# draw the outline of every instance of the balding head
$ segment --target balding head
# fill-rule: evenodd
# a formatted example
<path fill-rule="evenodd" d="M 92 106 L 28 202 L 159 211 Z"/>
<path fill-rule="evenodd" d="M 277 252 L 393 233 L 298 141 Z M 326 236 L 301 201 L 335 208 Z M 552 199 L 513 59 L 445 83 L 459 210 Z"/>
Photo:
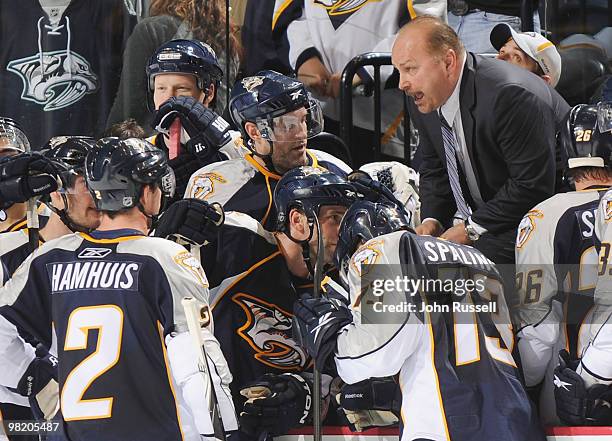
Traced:
<path fill-rule="evenodd" d="M 400 74 L 400 89 L 413 97 L 418 108 L 423 113 L 428 113 L 440 107 L 452 94 L 459 77 L 465 55 L 465 50 L 455 31 L 436 17 L 428 16 L 420 16 L 410 22 L 399 31 L 394 44 L 392 54 L 393 65 L 397 68 Z"/>

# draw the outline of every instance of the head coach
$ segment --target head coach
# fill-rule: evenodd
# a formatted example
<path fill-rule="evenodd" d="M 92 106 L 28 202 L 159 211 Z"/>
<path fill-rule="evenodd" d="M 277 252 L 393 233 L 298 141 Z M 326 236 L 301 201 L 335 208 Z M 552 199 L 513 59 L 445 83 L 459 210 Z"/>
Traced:
<path fill-rule="evenodd" d="M 523 215 L 538 203 L 552 195 L 555 187 L 555 138 L 557 127 L 570 108 L 562 97 L 536 75 L 511 64 L 467 52 L 453 29 L 436 18 L 423 16 L 412 21 L 401 29 L 393 46 L 392 61 L 400 75 L 399 87 L 409 96 L 409 107 L 420 111 L 414 121 L 419 131 L 422 160 L 420 171 L 420 184 L 423 224 L 417 228 L 417 233 L 439 236 L 453 242 L 473 245 L 495 263 L 514 263 L 514 241 L 517 227 Z"/>

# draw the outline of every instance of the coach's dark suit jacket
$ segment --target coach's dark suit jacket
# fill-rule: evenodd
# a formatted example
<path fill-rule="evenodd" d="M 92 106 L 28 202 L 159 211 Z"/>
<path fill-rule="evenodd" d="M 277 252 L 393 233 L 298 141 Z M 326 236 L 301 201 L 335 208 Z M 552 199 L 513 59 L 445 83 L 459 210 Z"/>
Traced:
<path fill-rule="evenodd" d="M 556 126 L 569 110 L 567 103 L 539 77 L 523 69 L 506 62 L 468 53 L 460 88 L 460 108 L 463 128 L 469 155 L 484 204 L 478 208 L 472 203 L 472 219 L 495 235 L 516 228 L 523 215 L 538 203 L 553 195 L 555 182 L 555 140 Z M 439 119 L 436 112 L 416 115 L 412 110 L 415 125 L 419 131 L 422 160 L 420 171 L 421 218 L 436 218 L 448 227 L 456 210 L 456 206 L 449 182 Z M 464 195 L 468 191 L 463 181 Z M 411 99 L 410 108 L 416 110 Z"/>

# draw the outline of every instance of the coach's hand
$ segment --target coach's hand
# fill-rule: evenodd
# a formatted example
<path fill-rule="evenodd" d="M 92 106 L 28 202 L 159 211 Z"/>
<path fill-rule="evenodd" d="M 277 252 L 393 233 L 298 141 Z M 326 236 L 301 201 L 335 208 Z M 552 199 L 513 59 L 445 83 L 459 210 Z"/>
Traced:
<path fill-rule="evenodd" d="M 464 223 L 462 222 L 445 231 L 440 237 L 443 239 L 459 244 L 471 245 L 472 241 L 468 238 Z"/>

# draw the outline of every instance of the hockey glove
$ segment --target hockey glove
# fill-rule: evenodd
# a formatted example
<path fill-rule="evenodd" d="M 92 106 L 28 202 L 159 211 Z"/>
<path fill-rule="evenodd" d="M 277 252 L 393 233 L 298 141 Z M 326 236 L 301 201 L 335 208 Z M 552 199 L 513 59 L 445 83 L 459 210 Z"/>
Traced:
<path fill-rule="evenodd" d="M 307 423 L 311 415 L 312 397 L 311 387 L 307 380 L 296 374 L 285 373 L 280 375 L 272 374 L 266 374 L 240 391 L 241 395 L 247 398 L 240 416 L 240 422 L 241 430 L 250 435 L 254 436 L 266 431 L 271 435 L 280 435 L 285 434 L 292 428 Z"/>
<path fill-rule="evenodd" d="M 360 432 L 370 427 L 382 427 L 394 425 L 400 421 L 398 417 L 401 407 L 401 392 L 397 383 L 392 378 L 373 378 L 350 385 L 345 384 L 342 388 L 336 399 L 352 431 Z"/>
<path fill-rule="evenodd" d="M 28 397 L 33 415 L 38 419 L 44 419 L 49 420 L 56 414 L 59 409 L 59 386 L 57 381 L 58 375 L 58 359 L 52 355 L 40 344 L 36 349 L 36 357 L 30 364 L 18 384 L 16 390 L 22 396 Z"/>
<path fill-rule="evenodd" d="M 169 238 L 173 236 L 190 244 L 202 246 L 210 242 L 215 241 L 220 227 L 224 224 L 225 218 L 222 206 L 217 203 L 210 203 L 196 199 L 183 199 L 171 204 L 161 217 L 155 232 L 155 237 Z"/>
<path fill-rule="evenodd" d="M 335 350 L 337 334 L 342 328 L 354 320 L 351 312 L 342 301 L 335 299 L 307 297 L 296 301 L 294 305 L 294 316 L 292 320 L 293 339 L 313 357 L 317 366 L 322 367 L 327 359 Z"/>
<path fill-rule="evenodd" d="M 612 424 L 612 387 L 601 384 L 594 385 L 587 389 L 583 379 L 575 371 L 578 365 L 579 360 L 571 360 L 568 352 L 564 350 L 559 353 L 559 365 L 555 369 L 553 377 L 557 414 L 566 424 L 577 426 L 604 426 Z"/>
<path fill-rule="evenodd" d="M 190 138 L 185 147 L 188 152 L 194 155 L 203 163 L 221 147 L 231 141 L 231 136 L 229 132 L 230 126 L 224 119 L 192 97 L 182 96 L 180 97 L 172 97 L 164 103 L 156 113 L 153 124 L 156 130 L 163 133 L 169 133 L 169 129 L 174 120 L 178 117 Z"/>
<path fill-rule="evenodd" d="M 0 209 L 8 208 L 15 203 L 24 202 L 33 197 L 45 195 L 57 190 L 58 186 L 58 173 L 56 169 L 50 161 L 39 153 L 35 152 L 33 153 L 23 153 L 16 156 L 6 158 L 0 161 Z"/>

